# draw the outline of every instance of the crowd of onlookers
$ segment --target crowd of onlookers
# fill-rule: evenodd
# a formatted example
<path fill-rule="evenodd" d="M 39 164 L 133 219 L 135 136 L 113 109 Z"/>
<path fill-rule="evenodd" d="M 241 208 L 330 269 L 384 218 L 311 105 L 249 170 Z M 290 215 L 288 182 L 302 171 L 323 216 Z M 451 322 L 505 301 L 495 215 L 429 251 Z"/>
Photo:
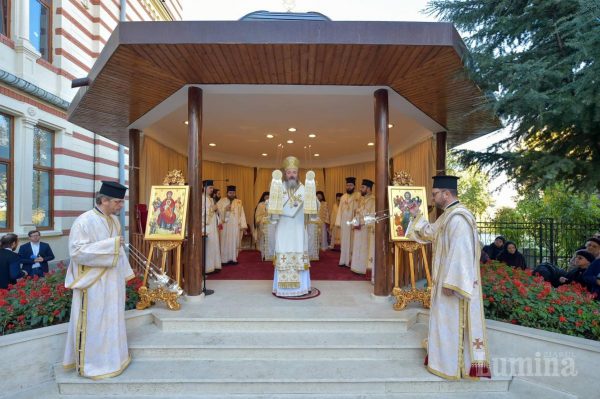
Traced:
<path fill-rule="evenodd" d="M 19 247 L 18 252 L 16 252 L 19 242 L 18 235 L 11 233 L 5 234 L 0 239 L 0 289 L 7 289 L 10 284 L 14 284 L 18 279 L 29 276 L 36 276 L 43 277 L 49 270 L 48 262 L 52 261 L 55 257 L 49 245 L 40 241 L 41 233 L 37 230 L 28 232 L 29 242 L 24 244 Z"/>
<path fill-rule="evenodd" d="M 585 244 L 576 250 L 570 260 L 568 271 L 557 266 L 547 262 L 542 263 L 538 265 L 533 269 L 533 273 L 541 276 L 555 287 L 565 284 L 578 283 L 587 288 L 589 292 L 596 294 L 596 300 L 600 300 L 600 231 L 588 239 Z M 527 264 L 525 256 L 519 251 L 515 243 L 511 241 L 507 241 L 505 237 L 498 235 L 492 243 L 483 247 L 481 257 L 481 261 L 485 263 L 491 260 L 496 260 L 504 263 L 510 266 L 523 269 L 527 269 Z"/>

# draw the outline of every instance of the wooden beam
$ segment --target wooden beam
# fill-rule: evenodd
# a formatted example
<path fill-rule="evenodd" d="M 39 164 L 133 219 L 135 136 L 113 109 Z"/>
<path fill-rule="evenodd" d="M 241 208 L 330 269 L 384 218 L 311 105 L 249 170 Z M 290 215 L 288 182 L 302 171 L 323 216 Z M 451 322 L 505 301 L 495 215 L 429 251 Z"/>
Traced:
<path fill-rule="evenodd" d="M 202 259 L 203 249 L 201 211 L 200 211 L 202 196 L 202 89 L 195 87 L 189 87 L 188 92 L 188 184 L 190 188 L 190 196 L 188 206 L 188 223 L 187 260 L 185 264 L 184 276 L 185 280 L 184 288 L 189 296 L 198 296 L 203 292 L 202 281 Z"/>
<path fill-rule="evenodd" d="M 376 153 L 375 164 L 375 170 L 376 180 L 375 185 L 376 207 L 376 212 L 382 212 L 388 209 L 387 202 L 387 187 L 389 182 L 388 155 L 389 130 L 388 125 L 389 121 L 388 92 L 386 89 L 380 89 L 374 92 L 375 101 L 374 110 L 375 134 L 375 149 Z M 390 295 L 392 288 L 393 271 L 389 259 L 389 226 L 387 221 L 381 223 L 377 223 L 375 227 L 375 285 L 374 294 L 378 296 L 386 296 Z"/>
<path fill-rule="evenodd" d="M 129 242 L 134 243 L 133 234 L 143 232 L 138 228 L 137 211 L 137 206 L 139 203 L 140 183 L 139 176 L 139 171 L 141 156 L 141 146 L 140 144 L 142 131 L 135 129 L 129 129 L 129 142 L 128 146 L 129 150 L 129 188 L 128 192 L 129 198 Z"/>
<path fill-rule="evenodd" d="M 436 175 L 446 175 L 446 166 L 447 158 L 446 160 L 447 152 L 447 132 L 443 131 L 435 134 L 436 140 Z M 436 214 L 438 218 L 443 212 L 441 209 L 437 208 Z"/>

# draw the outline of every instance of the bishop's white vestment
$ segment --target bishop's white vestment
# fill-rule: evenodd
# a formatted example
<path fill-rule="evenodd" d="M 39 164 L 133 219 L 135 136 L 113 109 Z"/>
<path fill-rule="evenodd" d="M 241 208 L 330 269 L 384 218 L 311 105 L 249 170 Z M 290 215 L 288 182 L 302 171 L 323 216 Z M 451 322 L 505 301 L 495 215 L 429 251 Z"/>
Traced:
<path fill-rule="evenodd" d="M 206 234 L 206 258 L 205 269 L 206 273 L 210 273 L 222 269 L 218 225 L 218 211 L 213 210 L 214 204 L 214 200 L 209 196 L 205 194 L 202 199 L 202 217 L 203 233 Z"/>
<path fill-rule="evenodd" d="M 221 261 L 224 263 L 233 262 L 237 262 L 237 257 L 241 247 L 241 243 L 243 234 L 243 230 L 247 228 L 246 218 L 241 200 L 237 199 L 230 200 L 228 197 L 219 199 L 218 206 L 223 228 L 220 235 Z M 230 210 L 227 210 L 227 205 L 231 205 Z"/>
<path fill-rule="evenodd" d="M 407 237 L 420 242 L 433 241 L 433 255 L 431 305 L 429 322 L 427 367 L 430 372 L 446 379 L 474 378 L 491 376 L 485 320 L 483 307 L 480 271 L 480 249 L 475 218 L 467 208 L 456 202 L 447 207 L 444 212 L 432 225 L 420 214 L 410 222 L 407 231 Z M 448 296 L 443 294 L 442 287 L 452 290 L 454 295 Z"/>
<path fill-rule="evenodd" d="M 305 223 L 304 204 L 305 187 L 300 182 L 298 188 L 293 192 L 284 189 L 283 196 L 283 211 L 278 216 L 275 234 L 275 247 L 273 291 L 277 296 L 301 296 L 307 294 L 310 290 L 311 285 L 309 268 L 310 264 L 308 253 L 308 237 Z"/>
<path fill-rule="evenodd" d="M 352 195 L 346 193 L 342 195 L 339 206 L 335 225 L 339 227 L 340 235 L 340 256 L 339 265 L 350 266 L 352 254 L 352 243 L 353 231 L 351 226 L 346 223 L 353 219 L 355 215 L 355 211 L 358 206 L 361 196 L 360 192 L 355 191 Z"/>
<path fill-rule="evenodd" d="M 97 379 L 119 375 L 128 365 L 131 359 L 128 350 L 124 312 L 126 296 L 125 282 L 135 276 L 119 240 L 121 229 L 118 218 L 113 215 L 104 215 L 97 208 L 81 214 L 73 223 L 69 237 L 69 248 L 70 262 L 66 275 L 65 286 L 73 290 L 72 304 L 63 364 L 65 368 L 75 368 L 81 376 Z"/>

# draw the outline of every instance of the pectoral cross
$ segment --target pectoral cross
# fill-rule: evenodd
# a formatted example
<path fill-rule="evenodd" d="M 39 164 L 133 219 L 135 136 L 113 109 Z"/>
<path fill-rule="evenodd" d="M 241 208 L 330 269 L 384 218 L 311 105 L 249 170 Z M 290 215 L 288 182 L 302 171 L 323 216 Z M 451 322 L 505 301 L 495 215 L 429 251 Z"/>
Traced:
<path fill-rule="evenodd" d="M 485 343 L 478 338 L 473 342 L 473 345 L 475 349 L 482 349 L 482 348 L 484 344 Z"/>

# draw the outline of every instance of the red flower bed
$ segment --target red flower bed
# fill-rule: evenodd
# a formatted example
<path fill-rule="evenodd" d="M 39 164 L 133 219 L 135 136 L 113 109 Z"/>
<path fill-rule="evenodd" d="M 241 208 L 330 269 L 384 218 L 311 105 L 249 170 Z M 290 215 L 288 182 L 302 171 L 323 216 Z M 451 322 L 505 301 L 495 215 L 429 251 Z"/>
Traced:
<path fill-rule="evenodd" d="M 71 290 L 64 287 L 66 268 L 61 264 L 57 270 L 47 273 L 43 279 L 36 276 L 21 280 L 7 289 L 0 289 L 0 335 L 8 334 L 62 323 L 69 321 L 72 294 Z M 137 291 L 143 281 L 137 277 L 127 282 L 126 293 L 127 297 L 125 310 L 134 309 L 139 298 Z"/>
<path fill-rule="evenodd" d="M 555 289 L 540 276 L 533 276 L 531 270 L 523 270 L 514 268 L 498 262 L 492 262 L 481 266 L 482 285 L 485 313 L 487 318 L 594 340 L 600 340 L 600 305 L 588 291 L 585 287 L 578 284 L 567 284 Z"/>

